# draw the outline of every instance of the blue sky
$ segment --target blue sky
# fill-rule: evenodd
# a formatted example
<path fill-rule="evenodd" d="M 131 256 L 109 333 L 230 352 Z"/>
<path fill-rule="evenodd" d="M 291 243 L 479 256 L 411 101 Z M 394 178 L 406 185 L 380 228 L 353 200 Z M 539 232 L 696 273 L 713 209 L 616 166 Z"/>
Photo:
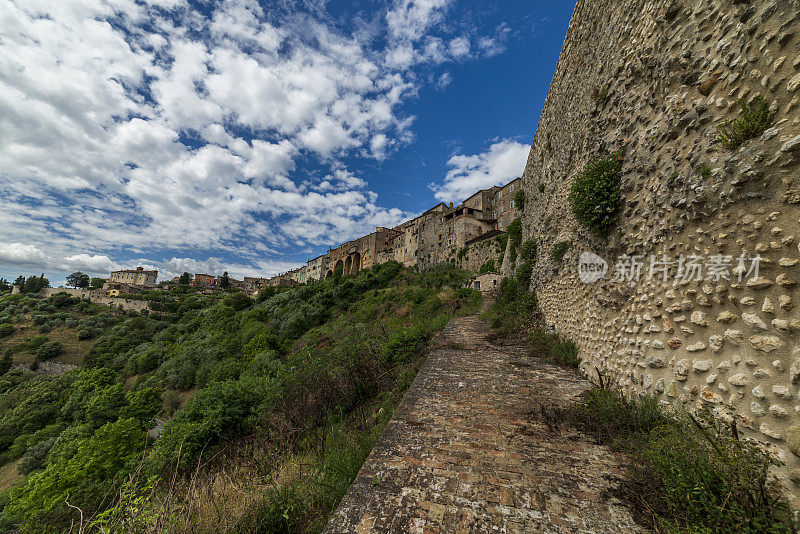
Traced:
<path fill-rule="evenodd" d="M 0 277 L 45 272 L 56 285 L 75 269 L 101 276 L 116 268 L 140 265 L 159 269 L 161 280 L 184 271 L 266 276 L 287 270 L 341 242 L 370 232 L 376 225 L 391 226 L 441 201 L 460 201 L 473 191 L 520 176 L 574 6 L 569 2 L 418 0 L 329 0 L 282 1 L 230 0 L 9 0 L 0 12 Z"/>

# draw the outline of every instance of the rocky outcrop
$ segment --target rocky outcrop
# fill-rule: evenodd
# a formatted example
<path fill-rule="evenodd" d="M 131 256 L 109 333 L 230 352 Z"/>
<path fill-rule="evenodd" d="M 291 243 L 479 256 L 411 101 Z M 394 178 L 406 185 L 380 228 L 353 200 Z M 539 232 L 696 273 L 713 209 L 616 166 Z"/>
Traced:
<path fill-rule="evenodd" d="M 800 480 L 798 441 L 800 362 L 797 341 L 800 336 L 800 317 L 796 307 L 800 272 L 800 1 L 740 2 L 727 0 L 585 0 L 577 3 L 523 175 L 527 200 L 523 216 L 523 240 L 536 239 L 540 253 L 532 279 L 545 320 L 579 344 L 585 374 L 594 374 L 596 365 L 630 393 L 649 392 L 666 402 L 707 408 L 727 422 L 735 418 L 743 436 L 757 439 L 784 464 L 780 474 L 797 495 L 800 491 L 790 480 Z M 607 240 L 594 238 L 572 217 L 567 197 L 573 177 L 591 160 L 621 148 L 625 151 L 621 182 L 622 200 L 619 222 Z M 775 118 L 771 128 L 734 151 L 716 142 L 718 123 L 739 117 L 739 99 L 751 100 L 763 96 Z M 577 257 L 589 250 L 608 261 L 608 274 L 599 281 L 584 284 L 578 278 Z M 641 261 L 641 276 L 632 280 L 616 280 L 622 255 Z M 551 261 L 548 253 L 555 243 L 568 239 L 574 244 L 561 261 Z M 704 269 L 700 276 L 676 277 L 679 260 L 685 271 L 693 255 Z M 648 277 L 652 258 L 672 260 L 665 278 L 660 270 Z M 728 260 L 726 276 L 714 276 L 709 265 Z M 750 271 L 755 256 L 762 258 L 758 274 Z"/>

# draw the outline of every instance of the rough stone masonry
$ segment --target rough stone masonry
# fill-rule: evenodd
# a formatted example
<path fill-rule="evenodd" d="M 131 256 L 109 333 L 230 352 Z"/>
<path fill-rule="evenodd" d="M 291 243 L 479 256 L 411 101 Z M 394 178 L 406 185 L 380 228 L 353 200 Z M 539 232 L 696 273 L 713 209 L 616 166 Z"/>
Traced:
<path fill-rule="evenodd" d="M 797 0 L 578 0 L 523 175 L 523 186 L 528 199 L 523 214 L 523 239 L 536 239 L 540 253 L 532 278 L 546 322 L 579 343 L 583 374 L 594 377 L 596 367 L 612 376 L 629 393 L 647 392 L 660 396 L 663 402 L 711 410 L 717 417 L 735 423 L 743 436 L 760 441 L 783 465 L 777 472 L 793 495 L 794 506 L 800 505 L 800 348 L 797 343 L 800 330 L 800 114 L 800 4 Z M 616 228 L 607 240 L 594 239 L 576 222 L 569 208 L 568 193 L 574 176 L 591 160 L 624 147 L 621 214 Z M 734 267 L 728 280 L 646 277 L 649 257 L 761 256 L 759 276 L 739 280 Z M 719 122 L 740 117 L 738 99 L 750 100 L 762 95 L 776 117 L 771 128 L 734 151 L 715 142 Z M 588 250 L 609 262 L 608 276 L 587 285 L 578 280 L 578 256 Z M 613 280 L 614 264 L 623 255 L 643 257 L 644 269 L 638 281 Z M 569 240 L 574 243 L 564 258 L 554 262 L 547 253 L 555 243 Z M 516 270 L 505 253 L 504 275 Z"/>

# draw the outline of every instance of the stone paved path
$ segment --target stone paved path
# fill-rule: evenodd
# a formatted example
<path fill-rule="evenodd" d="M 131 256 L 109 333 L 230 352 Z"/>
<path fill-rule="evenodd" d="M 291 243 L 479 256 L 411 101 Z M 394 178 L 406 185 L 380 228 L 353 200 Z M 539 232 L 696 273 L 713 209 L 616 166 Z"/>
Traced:
<path fill-rule="evenodd" d="M 570 428 L 555 429 L 559 411 L 590 385 L 574 372 L 549 365 L 529 355 L 523 346 L 491 344 L 487 339 L 488 326 L 476 316 L 454 318 L 436 339 L 433 350 L 328 525 L 326 533 L 363 532 L 443 533 L 478 532 L 641 532 L 622 503 L 612 496 L 624 470 L 619 459 L 604 447 L 593 444 L 591 439 Z"/>

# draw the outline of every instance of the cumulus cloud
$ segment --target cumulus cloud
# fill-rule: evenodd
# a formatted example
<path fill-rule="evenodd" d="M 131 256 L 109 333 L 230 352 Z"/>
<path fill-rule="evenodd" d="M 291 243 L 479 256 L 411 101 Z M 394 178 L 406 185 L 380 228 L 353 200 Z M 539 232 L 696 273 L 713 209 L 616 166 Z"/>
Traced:
<path fill-rule="evenodd" d="M 494 143 L 484 152 L 472 155 L 454 155 L 447 162 L 449 169 L 442 184 L 429 184 L 436 198 L 444 202 L 460 202 L 476 191 L 497 185 L 502 185 L 521 175 L 529 153 L 529 146 L 513 140 L 506 139 Z"/>
<path fill-rule="evenodd" d="M 410 214 L 381 205 L 364 178 L 346 169 L 341 162 L 350 156 L 381 160 L 413 139 L 413 117 L 402 115 L 401 104 L 416 95 L 422 78 L 410 69 L 423 62 L 433 66 L 470 54 L 470 39 L 441 26 L 450 0 L 393 0 L 380 23 L 389 40 L 378 48 L 363 27 L 348 34 L 329 23 L 319 10 L 266 12 L 256 0 L 212 2 L 202 14 L 184 0 L 58 0 L 7 0 L 0 12 L 0 214 L 5 244 L 0 245 L 0 264 L 102 273 L 122 265 L 119 258 L 138 254 L 151 265 L 161 265 L 155 255 L 188 248 L 203 256 L 237 255 L 243 258 L 242 269 L 265 267 L 258 261 L 288 249 L 346 240 L 380 225 L 394 225 Z M 307 178 L 301 166 L 307 161 L 329 173 L 323 180 Z M 440 88 L 450 82 L 446 73 L 435 82 Z"/>

